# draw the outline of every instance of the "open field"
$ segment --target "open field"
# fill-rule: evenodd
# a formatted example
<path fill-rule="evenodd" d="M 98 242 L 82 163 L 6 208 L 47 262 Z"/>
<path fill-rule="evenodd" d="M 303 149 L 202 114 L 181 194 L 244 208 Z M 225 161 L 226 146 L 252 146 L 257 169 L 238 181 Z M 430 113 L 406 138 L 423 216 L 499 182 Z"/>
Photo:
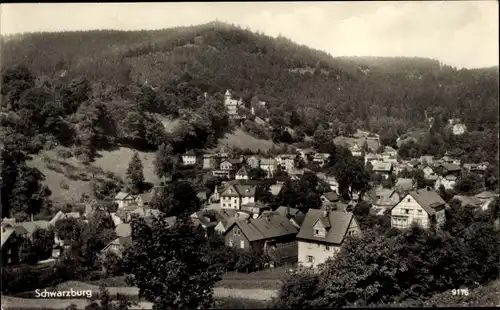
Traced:
<path fill-rule="evenodd" d="M 31 160 L 27 161 L 27 164 L 38 169 L 45 175 L 45 179 L 44 183 L 48 186 L 52 193 L 51 198 L 56 201 L 61 202 L 72 202 L 80 199 L 83 193 L 87 193 L 92 197 L 93 193 L 90 181 L 98 178 L 103 179 L 108 179 L 113 175 L 124 179 L 129 162 L 132 157 L 134 150 L 124 147 L 120 147 L 115 150 L 107 151 L 100 151 L 94 162 L 87 166 L 81 163 L 77 158 L 73 157 L 65 158 L 59 155 L 56 150 L 43 151 L 36 155 L 33 155 Z M 153 163 L 155 154 L 152 152 L 138 152 L 144 167 L 144 175 L 147 182 L 157 183 L 158 179 L 154 173 L 154 167 Z"/>
<path fill-rule="evenodd" d="M 271 140 L 258 139 L 250 135 L 244 131 L 238 128 L 231 133 L 226 134 L 224 138 L 219 141 L 219 147 L 224 146 L 231 147 L 235 147 L 243 149 L 249 149 L 253 151 L 258 151 L 259 149 L 263 151 L 267 151 L 274 145 L 277 147 Z"/>

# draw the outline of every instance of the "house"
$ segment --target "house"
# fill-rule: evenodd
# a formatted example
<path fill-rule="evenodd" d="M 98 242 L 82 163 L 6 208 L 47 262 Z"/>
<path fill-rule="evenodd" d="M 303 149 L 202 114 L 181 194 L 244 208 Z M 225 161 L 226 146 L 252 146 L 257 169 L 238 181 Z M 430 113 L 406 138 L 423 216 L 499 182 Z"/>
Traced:
<path fill-rule="evenodd" d="M 451 128 L 453 135 L 463 135 L 467 130 L 467 128 L 465 124 L 461 123 L 460 119 L 456 118 L 453 118 L 448 120 L 448 123 L 446 127 Z"/>
<path fill-rule="evenodd" d="M 447 175 L 454 174 L 452 175 L 458 176 L 461 172 L 461 167 L 458 165 L 444 163 L 439 165 L 439 169 L 440 167 L 442 171 L 442 175 L 446 176 Z"/>
<path fill-rule="evenodd" d="M 425 156 L 421 156 L 419 159 L 420 164 L 424 165 L 429 164 L 427 165 L 432 165 L 434 161 L 434 156 L 426 155 Z"/>
<path fill-rule="evenodd" d="M 157 209 L 152 209 L 148 207 L 143 206 L 135 208 L 132 212 L 131 210 L 130 214 L 131 216 L 136 215 L 139 217 L 146 218 L 150 218 L 159 217 L 159 216 L 161 213 L 162 212 Z"/>
<path fill-rule="evenodd" d="M 310 157 L 314 154 L 314 150 L 310 148 L 305 148 L 307 149 L 297 149 L 297 151 L 302 159 L 307 163 L 310 161 Z"/>
<path fill-rule="evenodd" d="M 213 170 L 212 173 L 213 176 L 216 177 L 222 178 L 226 178 L 230 179 L 233 173 L 233 170 Z"/>
<path fill-rule="evenodd" d="M 329 160 L 330 154 L 328 153 L 316 153 L 313 158 L 313 162 L 317 164 L 321 167 L 323 167 L 325 163 Z"/>
<path fill-rule="evenodd" d="M 295 161 L 296 155 L 292 154 L 281 154 L 276 157 L 276 161 L 279 166 L 284 170 L 289 171 L 295 168 Z"/>
<path fill-rule="evenodd" d="M 120 192 L 114 197 L 113 201 L 118 204 L 118 209 L 122 209 L 130 206 L 131 205 L 135 204 L 135 197 L 132 195 L 128 193 L 124 192 Z"/>
<path fill-rule="evenodd" d="M 214 229 L 215 233 L 223 234 L 226 230 L 232 223 L 235 220 L 240 219 L 238 220 L 243 220 L 248 218 L 251 216 L 248 213 L 231 209 L 217 209 L 215 214 L 218 222 Z"/>
<path fill-rule="evenodd" d="M 445 176 L 439 176 L 436 180 L 435 184 L 434 185 L 435 190 L 439 190 L 440 186 L 443 185 L 446 190 L 452 190 L 455 186 L 457 179 L 457 177 L 453 175 L 447 175 Z"/>
<path fill-rule="evenodd" d="M 115 232 L 118 238 L 119 237 L 130 237 L 132 234 L 132 229 L 131 224 L 127 223 L 123 223 L 118 225 L 115 227 Z"/>
<path fill-rule="evenodd" d="M 412 178 L 399 178 L 396 180 L 395 187 L 396 191 L 397 191 L 400 193 L 406 193 L 414 189 L 416 184 L 415 183 Z"/>
<path fill-rule="evenodd" d="M 393 148 L 390 146 L 385 146 L 384 149 L 383 154 L 387 154 L 390 157 L 397 157 L 397 151 Z"/>
<path fill-rule="evenodd" d="M 334 192 L 338 195 L 339 195 L 339 184 L 337 180 L 332 176 L 328 176 L 321 172 L 316 174 L 317 178 L 325 182 L 330 186 L 330 190 Z"/>
<path fill-rule="evenodd" d="M 215 154 L 204 154 L 203 157 L 203 169 L 214 169 L 218 167 L 218 156 Z"/>
<path fill-rule="evenodd" d="M 113 253 L 119 257 L 122 257 L 123 253 L 127 246 L 133 245 L 132 244 L 132 240 L 131 236 L 127 236 L 129 237 L 119 237 L 115 239 L 106 245 L 101 251 L 101 257 L 104 257 L 103 258 L 111 253 Z"/>
<path fill-rule="evenodd" d="M 373 166 L 374 163 L 379 162 L 383 160 L 383 157 L 379 154 L 370 153 L 366 154 L 364 158 L 365 162 L 365 166 L 369 163 Z"/>
<path fill-rule="evenodd" d="M 140 207 L 149 206 L 154 196 L 153 192 L 151 191 L 149 191 L 149 192 L 137 195 L 135 201 L 136 205 Z"/>
<path fill-rule="evenodd" d="M 235 159 L 225 159 L 221 161 L 220 166 L 220 170 L 227 171 L 235 171 L 239 169 L 243 164 L 243 158 L 239 158 Z"/>
<path fill-rule="evenodd" d="M 240 168 L 236 174 L 235 179 L 238 180 L 248 180 L 249 178 L 248 172 L 247 171 L 245 167 L 244 166 Z"/>
<path fill-rule="evenodd" d="M 67 213 L 60 211 L 59 210 L 49 222 L 50 225 L 53 226 L 55 225 L 57 221 L 62 220 L 68 218 L 72 218 L 79 219 L 80 217 L 80 213 L 78 212 L 69 212 Z"/>
<path fill-rule="evenodd" d="M 230 90 L 227 90 L 224 97 L 224 104 L 227 109 L 229 117 L 235 119 L 233 118 L 238 118 L 239 114 L 238 115 L 239 107 L 243 105 L 243 103 L 242 99 L 236 100 L 232 99 L 232 94 Z"/>
<path fill-rule="evenodd" d="M 392 172 L 392 164 L 390 163 L 380 162 L 373 164 L 373 168 L 372 171 L 376 174 L 381 175 L 384 179 L 388 179 Z"/>
<path fill-rule="evenodd" d="M 205 210 L 201 211 L 195 212 L 189 216 L 195 226 L 201 226 L 206 232 L 206 236 L 209 236 L 213 234 L 215 230 L 215 227 L 218 223 L 217 215 L 215 210 Z"/>
<path fill-rule="evenodd" d="M 241 205 L 241 210 L 248 213 L 254 218 L 258 218 L 263 212 L 271 210 L 270 206 L 269 206 L 258 201 L 257 202 L 253 202 Z"/>
<path fill-rule="evenodd" d="M 447 206 L 446 202 L 441 198 L 437 192 L 428 187 L 426 188 L 412 191 L 405 196 L 391 210 L 391 226 L 396 228 L 403 229 L 409 228 L 412 223 L 415 222 L 424 228 L 429 228 L 431 224 L 443 224 L 445 220 L 445 209 Z"/>
<path fill-rule="evenodd" d="M 274 184 L 269 187 L 270 194 L 271 193 L 274 197 L 278 196 L 281 191 L 283 187 L 283 184 Z"/>
<path fill-rule="evenodd" d="M 254 155 L 249 157 L 246 162 L 249 167 L 253 169 L 261 167 L 260 166 L 260 159 L 259 157 Z"/>
<path fill-rule="evenodd" d="M 357 143 L 355 144 L 349 149 L 351 152 L 353 156 L 357 157 L 361 157 L 362 155 L 362 150 L 360 146 Z"/>
<path fill-rule="evenodd" d="M 267 175 L 268 178 L 272 178 L 275 172 L 277 171 L 278 163 L 275 158 L 262 158 L 260 162 L 260 168 L 265 171 L 266 171 Z"/>
<path fill-rule="evenodd" d="M 228 208 L 238 210 L 240 210 L 242 205 L 255 202 L 256 185 L 252 185 L 230 184 L 220 195 L 220 204 L 221 208 Z"/>
<path fill-rule="evenodd" d="M 322 202 L 323 205 L 331 205 L 339 201 L 339 197 L 336 192 L 330 191 L 332 192 L 327 192 L 323 194 L 320 198 Z"/>
<path fill-rule="evenodd" d="M 265 216 L 261 216 L 256 219 L 249 218 L 244 220 L 236 220 L 228 227 L 224 233 L 225 244 L 230 247 L 234 247 L 249 251 L 254 251 L 258 253 L 266 253 L 272 258 L 275 263 L 280 264 L 286 262 L 293 262 L 297 260 L 297 242 L 296 237 L 298 230 L 287 218 L 275 212 L 271 212 Z"/>
<path fill-rule="evenodd" d="M 189 151 L 182 155 L 182 159 L 183 165 L 187 166 L 188 165 L 195 165 L 196 163 L 196 155 L 194 151 L 193 150 L 189 150 Z"/>
<path fill-rule="evenodd" d="M 422 170 L 424 174 L 424 178 L 427 180 L 432 181 L 436 181 L 438 177 L 438 175 L 431 166 L 427 165 L 422 169 Z"/>
<path fill-rule="evenodd" d="M 352 213 L 348 212 L 331 211 L 323 210 L 310 209 L 307 213 L 297 236 L 298 244 L 298 264 L 305 267 L 318 267 L 318 265 L 324 263 L 327 259 L 335 256 L 339 251 L 346 237 L 362 233 Z"/>
<path fill-rule="evenodd" d="M 299 229 L 300 229 L 305 217 L 305 214 L 303 213 L 298 209 L 285 206 L 279 206 L 275 211 L 283 216 L 287 217 L 293 225 Z"/>

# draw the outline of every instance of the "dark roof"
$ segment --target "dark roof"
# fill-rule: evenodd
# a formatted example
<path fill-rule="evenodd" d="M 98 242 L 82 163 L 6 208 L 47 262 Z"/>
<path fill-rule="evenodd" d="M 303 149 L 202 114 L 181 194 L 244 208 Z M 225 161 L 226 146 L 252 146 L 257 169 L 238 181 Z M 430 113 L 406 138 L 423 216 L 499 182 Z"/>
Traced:
<path fill-rule="evenodd" d="M 339 198 L 337 194 L 335 192 L 331 191 L 329 192 L 327 192 L 322 195 L 331 202 L 334 202 L 339 200 Z"/>
<path fill-rule="evenodd" d="M 424 210 L 430 215 L 435 215 L 435 208 L 446 205 L 446 202 L 441 198 L 437 192 L 432 189 L 428 188 L 423 188 L 425 189 L 421 189 L 414 191 L 412 191 L 407 195 L 411 195 Z M 399 204 L 398 202 L 393 208 Z"/>
<path fill-rule="evenodd" d="M 227 187 L 223 193 L 220 195 L 227 197 L 255 197 L 256 187 L 255 185 L 247 185 L 235 184 Z"/>
<path fill-rule="evenodd" d="M 285 216 L 288 214 L 293 217 L 297 215 L 298 213 L 302 213 L 298 210 L 300 209 L 284 206 L 279 206 L 275 211 L 276 213 L 277 211 L 280 215 Z"/>
<path fill-rule="evenodd" d="M 326 218 L 323 215 L 323 210 L 309 209 L 301 226 L 301 228 L 297 236 L 297 239 L 302 239 L 306 240 L 324 242 L 334 244 L 340 244 L 342 243 L 347 232 L 348 227 L 353 219 L 353 214 L 349 212 L 329 211 Z M 325 237 L 320 237 L 314 236 L 314 226 L 318 220 L 328 223 L 329 227 Z"/>
<path fill-rule="evenodd" d="M 232 164 L 242 164 L 243 162 L 243 158 L 235 158 L 231 159 L 225 160 L 231 163 Z"/>
<path fill-rule="evenodd" d="M 443 167 L 447 172 L 454 172 L 459 171 L 461 170 L 460 166 L 454 164 L 444 163 L 439 166 Z"/>
<path fill-rule="evenodd" d="M 284 236 L 297 234 L 298 230 L 289 220 L 288 218 L 275 213 L 261 216 L 256 219 L 237 220 L 232 223 L 231 226 L 227 227 L 226 232 L 230 231 L 233 225 L 237 225 L 249 241 L 265 240 Z"/>
<path fill-rule="evenodd" d="M 395 187 L 396 187 L 403 191 L 408 191 L 412 189 L 413 187 L 413 180 L 410 178 L 398 178 L 396 182 Z"/>

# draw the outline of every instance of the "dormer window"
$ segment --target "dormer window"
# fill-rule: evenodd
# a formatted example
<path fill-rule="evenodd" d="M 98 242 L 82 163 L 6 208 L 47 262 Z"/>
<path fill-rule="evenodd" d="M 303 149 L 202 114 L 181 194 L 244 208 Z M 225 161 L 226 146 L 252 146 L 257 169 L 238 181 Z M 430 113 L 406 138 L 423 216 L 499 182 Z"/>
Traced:
<path fill-rule="evenodd" d="M 317 228 L 319 229 L 314 229 L 314 236 L 317 237 L 325 237 L 326 233 L 326 230 L 323 228 Z"/>

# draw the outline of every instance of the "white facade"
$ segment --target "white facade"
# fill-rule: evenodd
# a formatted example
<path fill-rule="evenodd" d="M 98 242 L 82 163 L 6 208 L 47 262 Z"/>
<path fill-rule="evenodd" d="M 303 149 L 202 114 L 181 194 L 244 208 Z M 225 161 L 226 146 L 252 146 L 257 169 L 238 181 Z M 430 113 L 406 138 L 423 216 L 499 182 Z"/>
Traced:
<path fill-rule="evenodd" d="M 450 190 L 454 189 L 456 183 L 456 179 L 454 176 L 453 178 L 449 177 L 439 177 L 436 181 L 434 185 L 434 189 L 436 190 L 440 190 L 439 189 L 442 184 L 443 186 L 446 190 Z"/>
<path fill-rule="evenodd" d="M 289 171 L 294 169 L 295 167 L 295 156 L 291 155 L 280 155 L 276 157 L 276 161 L 278 165 L 280 165 L 284 170 Z"/>
<path fill-rule="evenodd" d="M 190 155 L 183 155 L 182 158 L 183 164 L 186 165 L 192 165 L 196 164 L 196 156 Z"/>
<path fill-rule="evenodd" d="M 454 124 L 452 128 L 452 133 L 455 135 L 463 135 L 466 131 L 467 130 L 465 125 L 463 124 Z"/>
<path fill-rule="evenodd" d="M 316 268 L 320 264 L 325 263 L 328 258 L 334 258 L 341 248 L 341 245 L 337 244 L 329 244 L 325 242 L 317 242 L 309 240 L 298 240 L 298 264 L 304 267 L 311 267 Z M 350 224 L 347 233 L 345 237 L 358 234 L 361 232 L 359 228 L 355 219 L 353 218 Z M 319 228 L 320 231 L 322 227 L 315 227 L 320 225 L 316 224 L 314 228 L 315 229 Z"/>
<path fill-rule="evenodd" d="M 429 228 L 431 223 L 430 216 L 418 202 L 408 193 L 391 211 L 391 226 L 395 228 L 401 229 L 405 229 L 410 227 L 413 222 L 415 222 L 425 229 Z M 445 219 L 445 209 L 436 212 L 436 222 L 440 224 L 444 223 Z"/>

